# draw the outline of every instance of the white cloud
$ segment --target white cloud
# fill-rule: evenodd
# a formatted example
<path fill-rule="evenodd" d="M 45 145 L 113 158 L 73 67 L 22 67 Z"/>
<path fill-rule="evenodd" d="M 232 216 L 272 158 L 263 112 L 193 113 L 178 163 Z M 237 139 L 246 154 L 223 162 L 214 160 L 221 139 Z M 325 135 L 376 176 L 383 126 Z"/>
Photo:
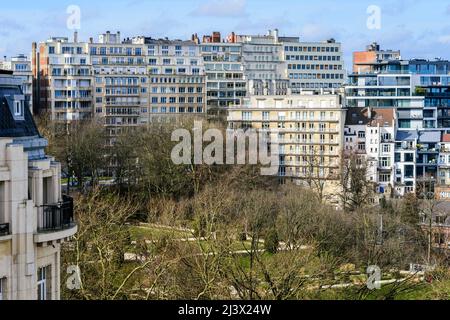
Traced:
<path fill-rule="evenodd" d="M 438 39 L 438 41 L 442 44 L 450 44 L 450 35 L 442 35 L 444 36 L 440 36 Z"/>
<path fill-rule="evenodd" d="M 201 4 L 198 8 L 190 14 L 196 16 L 221 17 L 241 17 L 247 15 L 246 10 L 246 0 L 204 0 L 205 3 Z"/>

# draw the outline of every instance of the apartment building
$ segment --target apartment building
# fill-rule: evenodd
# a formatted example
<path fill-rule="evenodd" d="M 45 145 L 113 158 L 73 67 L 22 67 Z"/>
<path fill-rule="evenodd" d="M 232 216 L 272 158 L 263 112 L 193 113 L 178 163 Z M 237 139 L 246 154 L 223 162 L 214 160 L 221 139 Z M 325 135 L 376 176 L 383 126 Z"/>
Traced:
<path fill-rule="evenodd" d="M 148 80 L 146 56 L 146 46 L 142 43 L 135 43 L 130 39 L 122 40 L 119 32 L 115 34 L 109 32 L 99 35 L 97 43 L 91 38 L 88 44 L 89 52 L 91 58 L 94 81 L 93 82 L 94 107 L 95 117 L 101 120 L 105 126 L 111 143 L 118 134 L 125 130 L 147 123 L 149 119 L 149 103 Z"/>
<path fill-rule="evenodd" d="M 33 104 L 35 113 L 48 113 L 54 121 L 61 123 L 66 123 L 91 118 L 93 115 L 93 82 L 91 60 L 87 43 L 78 42 L 78 37 L 76 32 L 72 41 L 65 37 L 53 37 L 46 41 L 38 44 L 33 43 L 32 64 L 34 83 L 34 100 Z"/>
<path fill-rule="evenodd" d="M 206 96 L 206 78 L 205 69 L 199 47 L 195 41 L 189 41 L 145 38 L 144 37 L 133 38 L 133 43 L 144 44 L 146 52 L 148 81 L 148 90 L 150 98 L 148 112 L 150 117 L 150 121 L 158 121 L 169 120 L 168 116 L 187 115 L 191 115 L 204 116 L 207 111 L 205 106 Z"/>
<path fill-rule="evenodd" d="M 443 131 L 445 133 L 450 127 L 450 62 L 448 61 L 439 59 L 430 61 L 426 60 L 413 59 L 409 61 L 409 70 L 414 76 L 414 84 L 418 94 L 424 95 L 425 99 L 424 108 L 424 128 L 426 129 Z"/>
<path fill-rule="evenodd" d="M 321 42 L 301 42 L 292 38 L 284 38 L 282 47 L 284 59 L 287 68 L 286 75 L 290 82 L 293 93 L 299 93 L 303 90 L 315 90 L 326 89 L 330 90 L 339 88 L 345 83 L 346 79 L 345 65 L 343 55 L 341 44 L 332 39 Z"/>
<path fill-rule="evenodd" d="M 14 76 L 18 77 L 22 82 L 22 91 L 28 104 L 31 111 L 33 112 L 33 77 L 31 64 L 31 60 L 24 54 L 20 54 L 15 57 L 11 57 L 11 59 L 6 61 L 0 62 L 0 69 L 13 71 Z"/>
<path fill-rule="evenodd" d="M 376 185 L 377 194 L 381 197 L 385 195 L 391 196 L 393 192 L 395 183 L 394 159 L 395 141 L 395 111 L 391 108 L 382 109 L 378 108 L 348 108 L 347 113 L 344 131 L 345 147 L 345 154 L 349 156 L 356 155 L 366 162 L 367 170 L 367 179 Z"/>
<path fill-rule="evenodd" d="M 339 188 L 339 179 L 341 155 L 343 148 L 343 126 L 345 118 L 345 110 L 342 106 L 341 96 L 337 94 L 324 94 L 320 95 L 313 92 L 305 92 L 301 95 L 277 96 L 252 96 L 245 99 L 243 104 L 230 107 L 228 118 L 229 128 L 234 130 L 242 128 L 252 128 L 266 131 L 272 139 L 277 139 L 279 143 L 280 166 L 279 175 L 281 182 L 293 182 L 301 185 L 310 186 L 312 178 L 324 184 L 324 193 L 329 201 L 338 202 L 337 196 Z"/>
<path fill-rule="evenodd" d="M 56 300 L 60 298 L 60 256 L 61 244 L 77 232 L 77 227 L 73 219 L 73 200 L 61 194 L 60 176 L 61 172 L 60 164 L 44 153 L 47 141 L 41 137 L 35 125 L 24 94 L 21 89 L 22 81 L 13 77 L 12 72 L 0 71 L 0 300 Z"/>
<path fill-rule="evenodd" d="M 220 42 L 205 42 L 200 45 L 201 54 L 203 58 L 206 76 L 206 107 L 209 113 L 213 114 L 222 113 L 230 106 L 241 104 L 242 100 L 247 95 L 247 82 L 245 77 L 244 68 L 242 57 L 242 44 L 238 43 Z M 216 35 L 216 41 L 218 40 Z"/>

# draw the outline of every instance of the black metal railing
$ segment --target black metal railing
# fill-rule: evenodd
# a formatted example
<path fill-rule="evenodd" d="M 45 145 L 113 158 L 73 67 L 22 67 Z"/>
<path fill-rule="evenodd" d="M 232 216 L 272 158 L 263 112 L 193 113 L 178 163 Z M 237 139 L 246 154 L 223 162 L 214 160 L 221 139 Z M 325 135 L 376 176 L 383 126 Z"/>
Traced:
<path fill-rule="evenodd" d="M 67 196 L 63 196 L 63 201 L 57 204 L 43 206 L 43 209 L 40 214 L 40 218 L 38 226 L 38 232 L 45 232 L 63 230 L 72 228 L 74 226 L 73 207 L 73 198 Z"/>
<path fill-rule="evenodd" d="M 4 224 L 0 224 L 0 236 L 6 236 L 10 234 L 10 227 L 9 223 L 2 223 Z"/>

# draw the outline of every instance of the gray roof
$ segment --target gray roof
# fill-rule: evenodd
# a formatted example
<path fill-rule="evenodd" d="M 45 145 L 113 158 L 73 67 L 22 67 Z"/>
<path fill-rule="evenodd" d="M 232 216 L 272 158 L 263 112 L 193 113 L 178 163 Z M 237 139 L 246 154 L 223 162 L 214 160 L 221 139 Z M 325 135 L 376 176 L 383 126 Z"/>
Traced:
<path fill-rule="evenodd" d="M 419 133 L 419 142 L 421 142 L 425 143 L 429 142 L 433 143 L 434 142 L 436 143 L 441 141 L 441 132 L 439 131 L 424 131 Z"/>
<path fill-rule="evenodd" d="M 418 139 L 418 135 L 417 131 L 399 131 L 397 132 L 396 141 L 413 141 L 417 139 Z"/>

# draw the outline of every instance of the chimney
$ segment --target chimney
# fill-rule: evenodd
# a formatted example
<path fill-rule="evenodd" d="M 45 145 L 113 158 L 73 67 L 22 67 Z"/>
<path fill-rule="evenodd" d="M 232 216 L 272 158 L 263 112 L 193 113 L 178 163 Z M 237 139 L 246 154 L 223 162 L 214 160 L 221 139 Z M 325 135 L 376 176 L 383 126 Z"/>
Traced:
<path fill-rule="evenodd" d="M 74 33 L 74 43 L 78 43 L 78 33 L 76 30 Z"/>
<path fill-rule="evenodd" d="M 116 39 L 118 44 L 122 43 L 121 42 L 121 33 L 119 30 L 117 33 L 117 39 Z"/>
<path fill-rule="evenodd" d="M 93 37 L 90 37 L 89 39 L 89 43 L 92 44 L 93 44 L 94 40 L 93 42 Z"/>
<path fill-rule="evenodd" d="M 275 40 L 275 42 L 278 42 L 279 38 L 279 30 L 277 29 L 276 28 L 273 32 L 273 36 Z"/>

